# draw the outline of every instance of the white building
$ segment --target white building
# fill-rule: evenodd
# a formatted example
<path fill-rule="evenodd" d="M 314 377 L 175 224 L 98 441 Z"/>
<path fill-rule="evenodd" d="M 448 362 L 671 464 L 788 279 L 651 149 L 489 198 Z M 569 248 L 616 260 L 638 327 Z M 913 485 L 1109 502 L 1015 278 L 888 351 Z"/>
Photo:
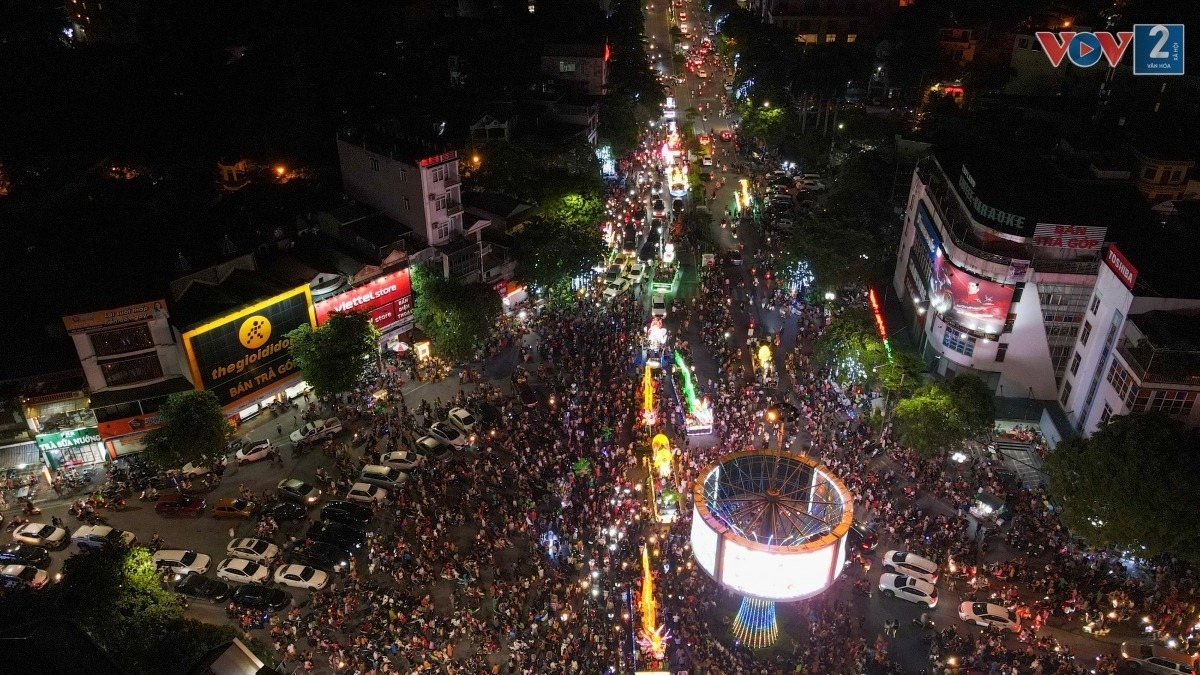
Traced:
<path fill-rule="evenodd" d="M 1137 230 L 1147 219 L 1148 210 L 1131 185 L 1069 180 L 1041 158 L 1008 155 L 980 148 L 968 149 L 940 149 L 919 164 L 912 180 L 893 282 L 924 360 L 937 373 L 946 376 L 965 373 L 979 375 L 1000 397 L 1055 400 L 1081 331 L 1093 330 L 1085 316 L 1101 263 L 1102 246 L 1110 237 Z"/>
<path fill-rule="evenodd" d="M 1067 416 L 1078 432 L 1088 435 L 1112 416 L 1136 412 L 1160 411 L 1184 421 L 1190 428 L 1200 427 L 1200 410 L 1193 406 L 1200 388 L 1200 284 L 1195 275 L 1179 274 L 1177 263 L 1187 264 L 1190 248 L 1161 240 L 1153 243 L 1144 240 L 1126 256 L 1121 245 L 1108 245 L 1085 319 L 1091 327 L 1089 339 L 1084 340 L 1081 332 L 1061 387 L 1060 399 Z"/>

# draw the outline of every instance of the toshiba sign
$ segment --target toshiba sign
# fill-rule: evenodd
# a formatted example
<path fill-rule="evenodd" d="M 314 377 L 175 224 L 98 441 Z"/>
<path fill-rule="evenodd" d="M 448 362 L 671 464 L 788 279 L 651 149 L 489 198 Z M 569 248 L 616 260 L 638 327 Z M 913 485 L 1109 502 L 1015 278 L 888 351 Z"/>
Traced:
<path fill-rule="evenodd" d="M 383 330 L 395 324 L 410 321 L 412 313 L 411 283 L 409 269 L 404 269 L 382 275 L 364 284 L 314 304 L 317 325 L 323 325 L 333 312 L 367 312 L 375 326 Z"/>
<path fill-rule="evenodd" d="M 1138 273 L 1136 269 L 1119 250 L 1115 245 L 1110 244 L 1105 254 L 1105 261 L 1107 265 L 1128 289 L 1133 290 Z"/>

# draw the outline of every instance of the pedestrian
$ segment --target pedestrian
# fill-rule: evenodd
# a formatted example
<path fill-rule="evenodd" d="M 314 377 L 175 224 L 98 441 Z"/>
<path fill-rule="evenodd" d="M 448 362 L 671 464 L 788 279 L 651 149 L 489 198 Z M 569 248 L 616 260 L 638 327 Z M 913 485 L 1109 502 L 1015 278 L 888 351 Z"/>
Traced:
<path fill-rule="evenodd" d="M 228 533 L 231 539 L 235 538 L 236 534 L 234 526 L 230 526 Z"/>
<path fill-rule="evenodd" d="M 277 433 L 280 437 L 281 436 L 283 435 L 282 426 L 281 424 L 277 424 Z"/>

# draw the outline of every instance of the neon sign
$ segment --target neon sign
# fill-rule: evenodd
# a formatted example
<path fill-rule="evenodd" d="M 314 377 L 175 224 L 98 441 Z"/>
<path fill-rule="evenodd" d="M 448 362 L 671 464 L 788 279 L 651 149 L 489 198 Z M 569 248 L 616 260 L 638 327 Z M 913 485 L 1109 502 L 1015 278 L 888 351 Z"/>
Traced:
<path fill-rule="evenodd" d="M 888 360 L 891 361 L 893 356 L 888 337 L 886 326 L 882 312 L 881 306 L 879 302 L 874 288 L 869 288 L 868 296 L 869 302 L 874 318 L 877 331 L 884 345 Z"/>

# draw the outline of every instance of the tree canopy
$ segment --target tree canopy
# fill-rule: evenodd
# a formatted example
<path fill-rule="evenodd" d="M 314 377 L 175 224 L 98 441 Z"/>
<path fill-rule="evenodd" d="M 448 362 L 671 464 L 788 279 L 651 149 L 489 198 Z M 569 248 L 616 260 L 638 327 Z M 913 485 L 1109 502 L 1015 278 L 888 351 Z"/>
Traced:
<path fill-rule="evenodd" d="M 334 312 L 324 325 L 314 329 L 305 324 L 287 334 L 291 341 L 291 354 L 299 366 L 306 382 L 312 386 L 318 394 L 339 393 L 351 390 L 357 385 L 366 367 L 377 354 L 380 333 L 366 312 Z"/>
<path fill-rule="evenodd" d="M 491 142 L 476 151 L 480 158 L 478 165 L 470 172 L 470 181 L 473 188 L 481 191 L 504 194 L 547 209 L 581 207 L 583 202 L 565 202 L 568 197 L 599 199 L 603 186 L 598 159 L 593 149 L 582 138 L 554 144 L 532 140 Z"/>
<path fill-rule="evenodd" d="M 419 267 L 412 270 L 412 277 L 416 298 L 414 313 L 417 323 L 430 337 L 434 354 L 453 361 L 469 358 L 480 348 L 503 311 L 500 295 L 490 286 L 480 283 L 463 284 L 453 281 L 448 281 L 424 268 Z"/>
<path fill-rule="evenodd" d="M 1160 413 L 1136 413 L 1112 418 L 1089 438 L 1064 439 L 1047 457 L 1044 465 L 1051 492 L 1061 508 L 1061 517 L 1071 532 L 1092 546 L 1125 548 L 1140 556 L 1171 554 L 1200 565 L 1200 522 L 1195 519 L 1193 497 L 1200 475 L 1200 443 L 1194 433 L 1187 432 L 1182 423 Z"/>
<path fill-rule="evenodd" d="M 871 379 L 874 369 L 886 363 L 887 357 L 884 345 L 877 332 L 873 317 L 867 308 L 858 306 L 844 309 L 833 321 L 814 345 L 814 356 L 818 364 L 830 371 L 838 382 L 844 385 L 863 385 Z"/>
<path fill-rule="evenodd" d="M 563 220 L 541 217 L 534 217 L 525 223 L 521 231 L 514 236 L 513 252 L 517 261 L 516 275 L 522 282 L 547 291 L 554 291 L 590 270 L 603 256 L 605 249 L 599 228 L 594 225 L 576 227 Z"/>
<path fill-rule="evenodd" d="M 151 462 L 164 469 L 177 469 L 190 462 L 203 463 L 225 454 L 227 440 L 233 429 L 214 394 L 208 391 L 192 391 L 171 394 L 158 410 L 162 425 L 150 430 L 145 437 L 146 452 Z"/>
<path fill-rule="evenodd" d="M 985 435 L 992 431 L 995 421 L 995 404 L 994 395 L 983 380 L 977 376 L 968 374 L 960 374 L 943 384 L 959 413 L 959 419 L 964 433 L 969 437 L 977 437 Z"/>
<path fill-rule="evenodd" d="M 938 384 L 925 386 L 914 395 L 898 402 L 893 410 L 893 425 L 895 436 L 901 444 L 922 454 L 932 456 L 949 449 L 965 440 L 966 436 L 960 417 L 960 413 L 948 391 Z"/>

